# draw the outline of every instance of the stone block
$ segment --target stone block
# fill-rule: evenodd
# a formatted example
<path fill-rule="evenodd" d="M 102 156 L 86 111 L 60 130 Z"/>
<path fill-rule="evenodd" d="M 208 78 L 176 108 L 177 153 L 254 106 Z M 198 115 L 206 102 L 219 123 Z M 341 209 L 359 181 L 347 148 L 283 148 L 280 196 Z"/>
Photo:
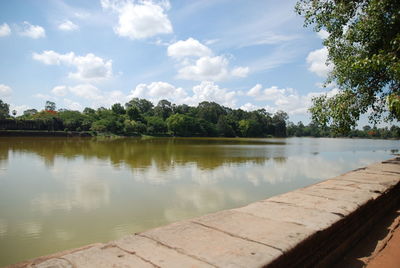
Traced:
<path fill-rule="evenodd" d="M 332 189 L 341 189 L 345 190 L 354 191 L 361 190 L 369 192 L 381 193 L 385 192 L 388 188 L 389 187 L 376 183 L 376 184 L 357 182 L 346 180 L 347 176 L 343 175 L 344 176 L 341 176 L 318 183 L 318 187 Z"/>
<path fill-rule="evenodd" d="M 235 210 L 238 211 L 254 215 L 258 217 L 284 222 L 289 222 L 293 223 L 300 224 L 308 228 L 313 230 L 320 231 L 331 226 L 332 224 L 341 219 L 341 216 L 328 212 L 316 209 L 313 209 L 295 206 L 290 204 L 271 202 L 267 199 L 268 200 L 253 203 L 249 205 Z"/>
<path fill-rule="evenodd" d="M 346 201 L 351 202 L 356 204 L 360 207 L 364 205 L 368 202 L 377 198 L 380 194 L 359 189 L 354 189 L 324 188 L 319 185 L 314 185 L 309 187 L 297 190 L 296 192 L 313 196 L 328 198 L 340 201 Z"/>
<path fill-rule="evenodd" d="M 134 254 L 126 252 L 114 246 L 107 245 L 100 247 L 94 247 L 80 251 L 75 252 L 64 256 L 62 258 L 67 260 L 74 265 L 73 267 L 97 268 L 122 267 L 126 268 L 133 267 L 150 267 L 154 268 L 155 266 L 150 263 L 143 260 Z"/>
<path fill-rule="evenodd" d="M 220 267 L 260 267 L 268 264 L 278 257 L 282 255 L 281 251 L 261 244 L 249 241 L 209 228 L 188 221 L 184 221 L 143 232 L 140 234 L 160 242 L 186 255 L 191 256 L 215 266 Z"/>
<path fill-rule="evenodd" d="M 135 254 L 161 267 L 193 267 L 191 268 L 200 267 L 214 267 L 199 260 L 186 255 L 180 253 L 174 249 L 169 248 L 155 241 L 148 238 L 137 235 L 130 235 L 122 238 L 111 243 L 124 250 L 130 252 L 135 252 Z"/>
<path fill-rule="evenodd" d="M 344 180 L 360 183 L 379 184 L 384 186 L 388 189 L 396 185 L 400 182 L 400 175 L 395 174 L 391 173 L 386 173 L 371 171 L 371 172 L 367 170 L 360 170 L 362 171 L 351 172 L 344 175 L 341 179 Z"/>
<path fill-rule="evenodd" d="M 332 213 L 343 216 L 349 215 L 349 214 L 357 209 L 358 205 L 355 203 L 343 200 L 338 200 L 325 197 L 314 196 L 302 193 L 298 190 L 296 190 L 291 192 L 270 198 L 269 197 L 268 201 L 280 203 L 291 204 L 296 206 L 301 207 L 319 210 Z"/>
<path fill-rule="evenodd" d="M 30 266 L 28 267 L 41 268 L 74 268 L 74 267 L 71 263 L 64 259 L 54 258 L 52 258 L 38 264 Z"/>
<path fill-rule="evenodd" d="M 277 221 L 270 219 L 261 218 L 253 215 L 237 211 L 229 210 L 200 217 L 194 220 L 194 221 L 229 234 L 233 236 L 243 238 L 247 240 L 254 241 L 280 250 L 284 253 L 289 251 L 315 233 L 315 231 L 299 224 L 294 223 Z"/>

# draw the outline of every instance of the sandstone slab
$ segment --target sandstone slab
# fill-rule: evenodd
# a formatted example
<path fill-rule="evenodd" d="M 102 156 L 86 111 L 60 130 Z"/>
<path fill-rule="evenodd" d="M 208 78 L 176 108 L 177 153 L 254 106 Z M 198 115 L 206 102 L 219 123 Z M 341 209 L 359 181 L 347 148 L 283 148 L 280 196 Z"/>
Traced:
<path fill-rule="evenodd" d="M 191 257 L 187 255 L 182 254 L 175 250 L 167 247 L 157 242 L 148 238 L 137 235 L 130 235 L 122 238 L 111 243 L 124 250 L 129 252 L 133 252 L 137 255 L 161 267 L 177 267 L 175 268 L 186 267 L 194 268 L 201 267 L 213 267 L 213 266 L 199 260 Z"/>
<path fill-rule="evenodd" d="M 229 210 L 211 214 L 195 219 L 194 221 L 235 236 L 249 240 L 258 242 L 280 250 L 286 252 L 292 249 L 307 238 L 315 233 L 315 231 L 299 224 L 287 222 L 282 222 L 270 219 L 261 218 L 253 215 L 236 211 Z"/>
<path fill-rule="evenodd" d="M 176 250 L 184 254 L 198 259 L 218 267 L 261 267 L 271 262 L 283 254 L 281 251 L 270 247 L 229 235 L 225 233 L 190 222 L 184 221 L 151 230 L 141 233 L 142 236 L 148 237 Z"/>
<path fill-rule="evenodd" d="M 98 268 L 121 267 L 127 268 L 134 267 L 141 267 L 145 268 L 149 267 L 153 268 L 157 266 L 143 260 L 134 254 L 128 253 L 116 247 L 108 246 L 96 247 L 91 248 L 65 255 L 62 258 L 68 261 L 73 264 L 73 267 Z"/>
<path fill-rule="evenodd" d="M 295 206 L 290 204 L 271 202 L 267 199 L 268 200 L 253 203 L 247 206 L 240 208 L 234 210 L 250 214 L 259 217 L 284 222 L 289 222 L 293 223 L 300 224 L 308 228 L 313 230 L 320 231 L 331 226 L 334 223 L 342 218 L 341 216 L 325 211 L 301 207 Z"/>
<path fill-rule="evenodd" d="M 339 215 L 345 216 L 349 214 L 358 208 L 358 204 L 351 202 L 342 200 L 338 200 L 330 198 L 308 195 L 300 192 L 298 190 L 291 192 L 270 198 L 269 197 L 268 201 L 280 203 L 291 204 L 300 207 L 319 210 L 332 213 Z"/>

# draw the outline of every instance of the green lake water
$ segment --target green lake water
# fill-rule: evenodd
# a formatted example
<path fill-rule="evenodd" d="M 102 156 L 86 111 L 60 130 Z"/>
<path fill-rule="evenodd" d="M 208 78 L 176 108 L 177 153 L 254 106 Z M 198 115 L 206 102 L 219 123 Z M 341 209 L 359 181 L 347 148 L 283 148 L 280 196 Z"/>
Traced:
<path fill-rule="evenodd" d="M 55 252 L 96 242 L 104 242 L 172 222 L 221 210 L 237 207 L 315 183 L 341 174 L 350 170 L 393 157 L 400 147 L 400 141 L 388 140 L 337 139 L 321 138 L 256 139 L 182 138 L 120 138 L 116 139 L 98 138 L 11 138 L 1 137 L 0 142 L 0 266 Z"/>

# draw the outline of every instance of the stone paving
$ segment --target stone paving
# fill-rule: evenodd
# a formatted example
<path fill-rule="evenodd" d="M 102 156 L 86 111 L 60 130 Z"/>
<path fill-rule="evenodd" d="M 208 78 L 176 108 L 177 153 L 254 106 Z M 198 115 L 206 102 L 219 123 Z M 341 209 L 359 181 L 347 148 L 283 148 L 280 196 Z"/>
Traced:
<path fill-rule="evenodd" d="M 377 220 L 390 210 L 399 206 L 400 192 L 400 158 L 395 158 L 381 163 L 377 163 L 310 186 L 254 203 L 241 208 L 223 211 L 153 229 L 103 244 L 96 244 L 31 260 L 10 266 L 15 267 L 47 268 L 52 267 L 233 267 L 297 267 L 318 266 L 323 267 L 331 264 L 363 236 L 364 236 Z"/>

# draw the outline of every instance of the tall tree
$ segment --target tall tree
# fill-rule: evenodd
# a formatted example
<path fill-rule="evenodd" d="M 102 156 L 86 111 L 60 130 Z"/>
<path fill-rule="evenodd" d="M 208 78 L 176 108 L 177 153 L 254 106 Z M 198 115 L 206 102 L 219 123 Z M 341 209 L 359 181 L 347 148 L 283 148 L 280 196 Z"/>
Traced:
<path fill-rule="evenodd" d="M 133 106 L 137 107 L 142 114 L 149 114 L 151 113 L 154 106 L 151 102 L 145 99 L 134 98 L 124 105 L 126 106 L 126 108 Z"/>
<path fill-rule="evenodd" d="M 8 104 L 4 102 L 0 99 L 0 119 L 3 119 L 8 117 L 9 115 L 9 104 Z"/>
<path fill-rule="evenodd" d="M 125 114 L 125 110 L 123 106 L 119 103 L 116 103 L 112 105 L 111 110 L 116 114 L 120 115 Z"/>
<path fill-rule="evenodd" d="M 54 111 L 56 110 L 56 106 L 55 102 L 50 101 L 46 101 L 45 108 L 46 111 Z"/>
<path fill-rule="evenodd" d="M 163 118 L 164 120 L 168 118 L 172 113 L 172 103 L 167 100 L 160 100 L 157 105 L 154 109 L 154 113 L 158 116 Z"/>
<path fill-rule="evenodd" d="M 311 111 L 313 120 L 321 125 L 330 125 L 339 132 L 347 132 L 355 126 L 361 114 L 371 111 L 370 120 L 376 122 L 383 118 L 389 120 L 400 119 L 400 1 L 390 0 L 357 0 L 353 1 L 333 0 L 298 0 L 296 7 L 296 11 L 305 17 L 305 26 L 313 25 L 315 31 L 325 30 L 330 35 L 323 41 L 329 52 L 328 60 L 333 63 L 333 70 L 327 79 L 327 83 L 334 82 L 340 89 L 340 93 L 332 97 L 322 96 L 315 98 Z"/>

